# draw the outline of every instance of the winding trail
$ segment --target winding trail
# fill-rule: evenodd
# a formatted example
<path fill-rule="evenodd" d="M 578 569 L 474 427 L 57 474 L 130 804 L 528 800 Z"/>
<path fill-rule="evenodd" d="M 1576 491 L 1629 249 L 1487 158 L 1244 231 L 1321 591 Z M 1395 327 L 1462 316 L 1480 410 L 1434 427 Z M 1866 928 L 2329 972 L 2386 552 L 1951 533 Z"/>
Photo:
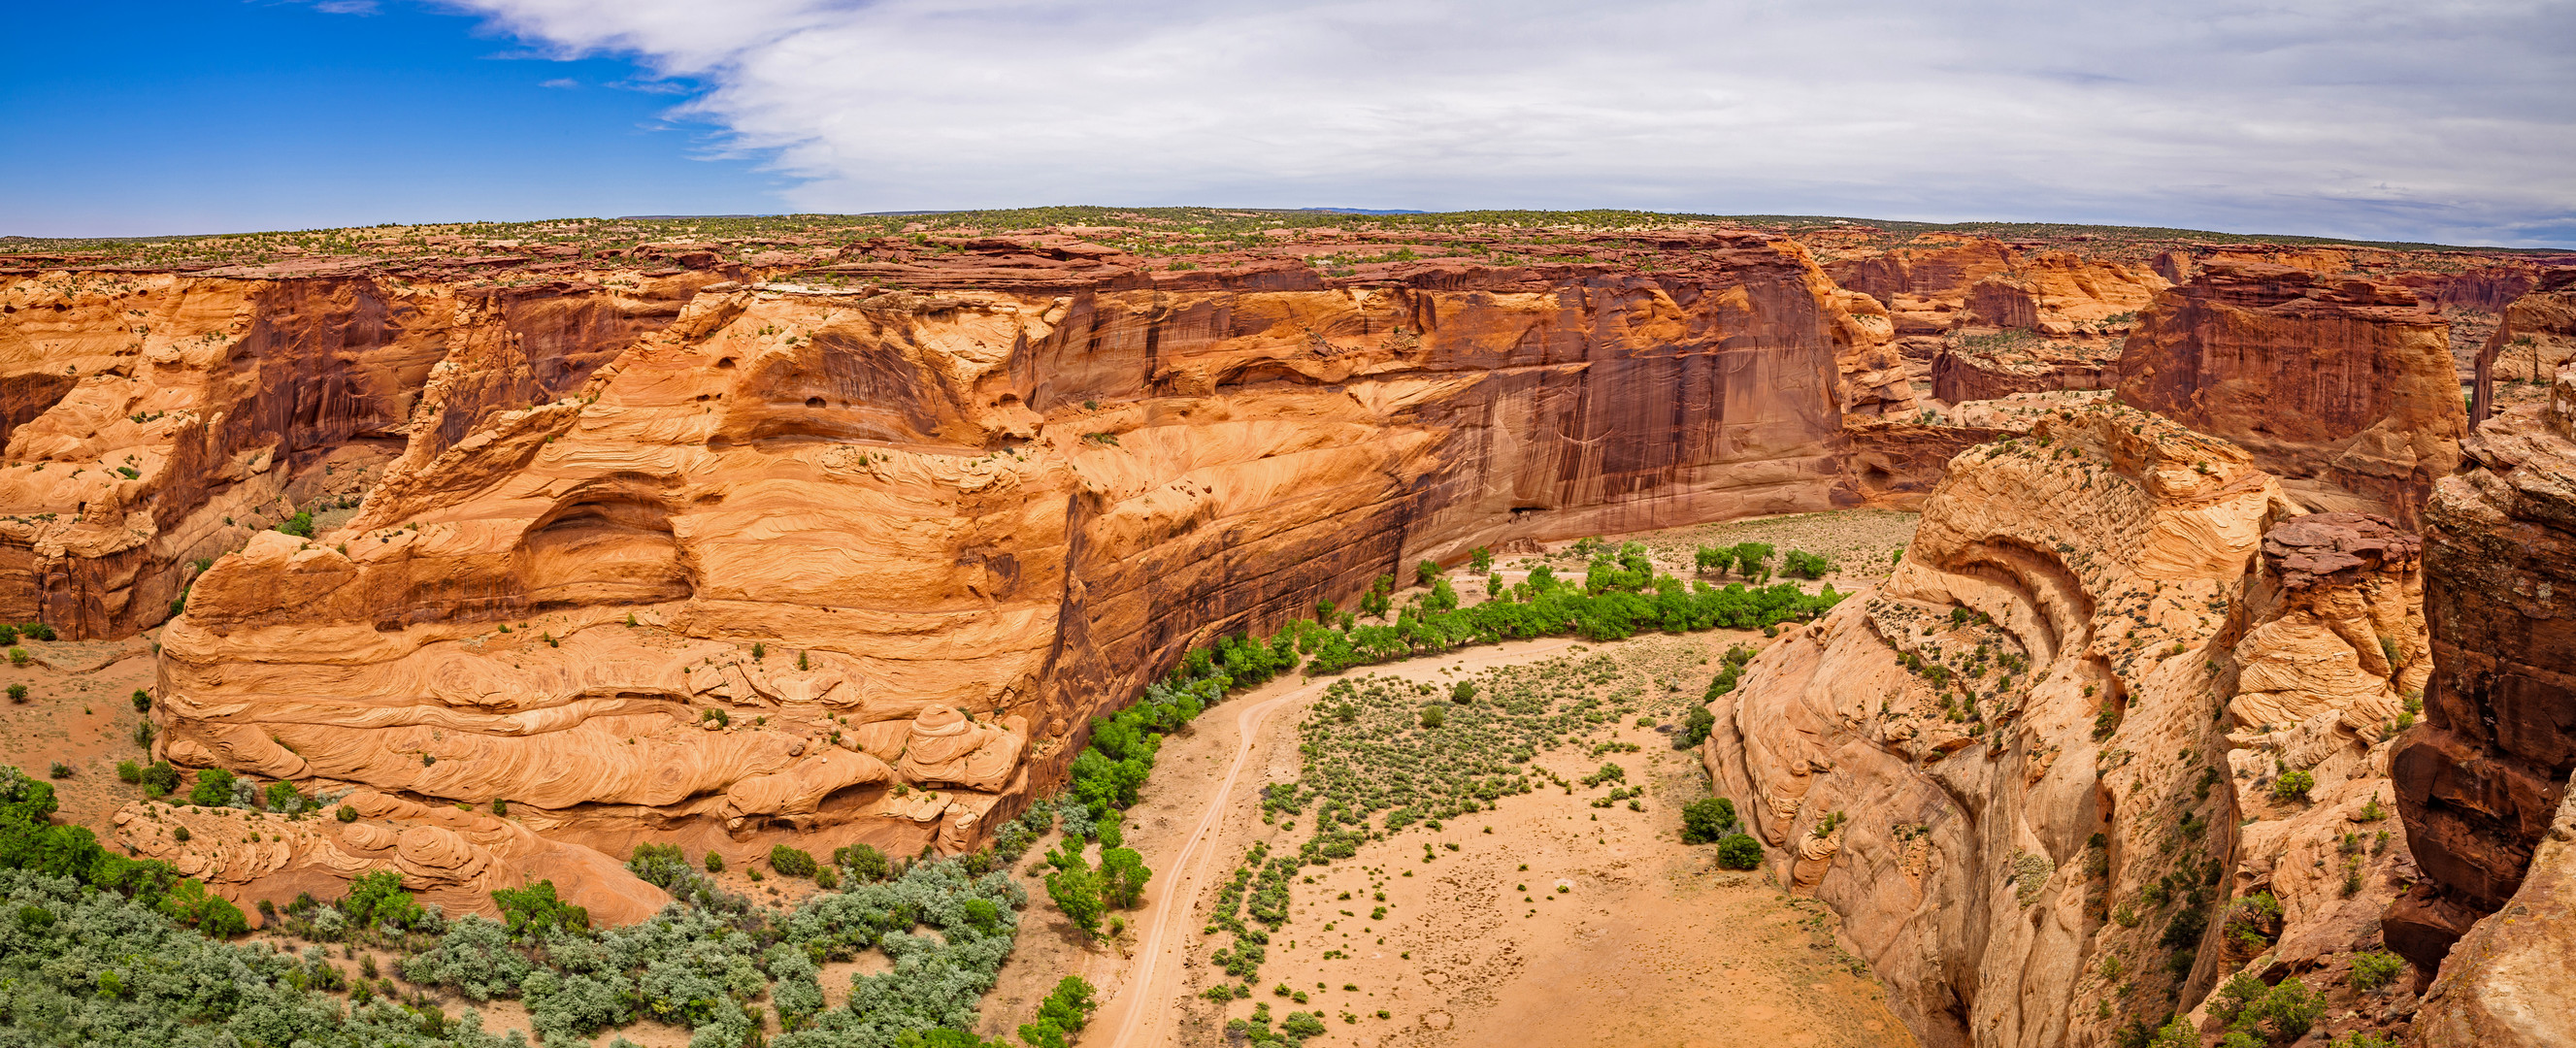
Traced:
<path fill-rule="evenodd" d="M 1218 849 L 1212 846 L 1224 824 L 1224 815 L 1269 715 L 1283 705 L 1292 704 L 1325 689 L 1340 677 L 1322 679 L 1242 708 L 1237 714 L 1238 743 L 1226 774 L 1207 795 L 1205 808 L 1169 868 L 1180 876 L 1149 881 L 1150 911 L 1139 933 L 1135 964 L 1115 998 L 1105 1003 L 1094 1030 L 1116 1030 L 1104 1043 L 1115 1048 L 1152 1048 L 1170 1043 L 1171 1025 L 1178 1015 L 1170 1000 L 1177 985 L 1185 941 L 1173 931 L 1175 925 L 1187 926 L 1188 912 L 1201 890 Z M 1374 672 L 1435 673 L 1441 665 L 1470 669 L 1543 657 L 1579 642 L 1571 638 L 1476 648 L 1442 657 L 1414 659 L 1373 667 Z M 1150 885 L 1160 883 L 1159 895 Z"/>
<path fill-rule="evenodd" d="M 1155 899 L 1140 944 L 1136 968 L 1126 983 L 1132 989 L 1111 1007 L 1123 1012 L 1110 1046 L 1160 1044 L 1154 1037 L 1164 1033 L 1172 1010 L 1161 1006 L 1171 987 L 1157 984 L 1158 969 L 1178 970 L 1181 944 L 1170 941 L 1175 907 L 1185 911 L 1198 896 L 1214 848 L 1207 846 L 1222 824 L 1224 812 L 1252 752 L 1262 722 L 1279 706 L 1323 689 L 1330 681 L 1317 682 L 1243 708 L 1237 715 L 1238 745 L 1225 777 L 1210 794 L 1203 814 L 1184 842 L 1172 869 L 1186 872 L 1185 878 L 1164 880 L 1164 891 Z"/>

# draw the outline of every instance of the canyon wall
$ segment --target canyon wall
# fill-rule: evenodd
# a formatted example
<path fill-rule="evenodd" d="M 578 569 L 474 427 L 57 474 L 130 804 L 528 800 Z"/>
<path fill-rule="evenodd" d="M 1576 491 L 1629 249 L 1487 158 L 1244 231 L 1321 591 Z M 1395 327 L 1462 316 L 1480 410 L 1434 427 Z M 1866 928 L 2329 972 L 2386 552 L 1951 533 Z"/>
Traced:
<path fill-rule="evenodd" d="M 44 621 L 71 638 L 125 637 L 166 620 L 203 562 L 298 512 L 350 506 L 407 442 L 420 394 L 438 369 L 473 370 L 475 411 L 488 412 L 548 401 L 577 386 L 608 353 L 674 318 L 691 289 L 711 274 L 630 280 L 626 289 L 560 281 L 474 286 L 353 276 L 278 280 L 153 273 L 30 274 L 0 287 L 0 421 L 5 421 L 6 465 L 0 468 L 0 621 Z M 460 401 L 447 423 L 459 431 L 474 419 Z"/>
<path fill-rule="evenodd" d="M 522 407 L 482 377 L 523 367 L 504 341 L 426 381 L 407 444 L 354 519 L 309 541 L 267 531 L 208 571 L 163 637 L 162 748 L 173 760 L 453 800 L 507 799 L 524 825 L 617 854 L 647 835 L 697 845 L 800 833 L 809 847 L 862 839 L 898 851 L 963 848 L 1063 772 L 1092 713 L 1121 704 L 1190 646 L 1227 632 L 1265 629 L 1421 560 L 1461 557 L 1467 548 L 1847 505 L 1917 493 L 1964 437 L 1864 417 L 1908 406 L 1902 379 L 1885 377 L 1887 326 L 1872 302 L 1834 287 L 1794 244 L 1745 235 L 1702 243 L 1689 270 L 1651 276 L 1442 266 L 1330 287 L 1309 267 L 1270 264 L 1141 276 L 1008 247 L 939 294 L 714 285 L 550 400 Z"/>
<path fill-rule="evenodd" d="M 2576 358 L 2576 267 L 2562 266 L 2543 269 L 2531 283 L 2530 291 L 2503 305 L 2501 322 L 2482 346 L 2474 364 L 2473 423 L 2482 423 L 2509 401 L 2538 400 L 2558 367 Z M 2527 392 L 2534 395 L 2500 396 Z"/>
<path fill-rule="evenodd" d="M 2041 243 L 1927 236 L 1908 246 L 1828 263 L 1827 269 L 1841 286 L 1870 295 L 1888 307 L 1897 335 L 1937 334 L 1967 326 L 2024 329 L 2060 336 L 2075 334 L 2081 328 L 2121 323 L 2110 318 L 2139 311 L 2172 283 L 2148 266 L 2047 248 Z"/>
<path fill-rule="evenodd" d="M 1915 539 L 1889 582 L 1767 648 L 1714 708 L 1719 723 L 1702 752 L 1720 794 L 1739 798 L 1784 884 L 1828 901 L 1919 1037 L 1932 1046 L 2106 1046 L 2188 1009 L 2227 973 L 2247 967 L 2267 979 L 2335 970 L 2368 945 L 2403 864 L 2404 847 L 2340 848 L 2386 797 L 2385 749 L 2405 692 L 2425 674 L 2413 540 L 2377 518 L 2302 515 L 2246 451 L 2116 403 L 2050 413 L 2027 435 L 1963 452 L 1927 504 Z M 2234 933 L 2229 900 L 2261 891 L 2279 902 L 2279 923 Z M 2269 786 L 2289 770 L 2315 777 L 2305 795 L 2275 797 Z"/>
<path fill-rule="evenodd" d="M 2412 527 L 2435 481 L 2455 469 L 2467 420 L 2442 318 L 2409 288 L 2357 278 L 2330 278 L 2306 269 L 2260 263 L 2209 262 L 2186 285 L 2165 292 L 2138 318 L 2118 364 L 2120 399 L 2245 447 L 2263 469 L 2282 477 L 2291 495 L 2311 508 L 2380 511 Z"/>
<path fill-rule="evenodd" d="M 2487 421 L 2464 445 L 2468 468 L 2438 484 L 2427 516 L 2427 610 L 2433 633 L 2436 672 L 2424 696 L 2425 722 L 2405 735 L 2394 766 L 2400 804 L 2418 861 L 2430 882 L 2393 906 L 2387 917 L 2391 942 L 2420 967 L 2452 980 L 2454 944 L 2486 915 L 2511 906 L 2520 917 L 2487 932 L 2474 956 L 2491 957 L 2498 937 L 2545 934 L 2564 908 L 2542 897 L 2567 877 L 2539 860 L 2548 851 L 2565 867 L 2564 848 L 2549 848 L 2569 776 L 2576 771 L 2576 628 L 2570 625 L 2569 595 L 2576 592 L 2576 499 L 2569 495 L 2568 472 L 2576 466 L 2576 367 L 2561 366 L 2546 401 L 2525 403 Z M 2576 978 L 2534 983 L 2565 989 Z M 2471 986 L 2489 976 L 2462 975 Z"/>

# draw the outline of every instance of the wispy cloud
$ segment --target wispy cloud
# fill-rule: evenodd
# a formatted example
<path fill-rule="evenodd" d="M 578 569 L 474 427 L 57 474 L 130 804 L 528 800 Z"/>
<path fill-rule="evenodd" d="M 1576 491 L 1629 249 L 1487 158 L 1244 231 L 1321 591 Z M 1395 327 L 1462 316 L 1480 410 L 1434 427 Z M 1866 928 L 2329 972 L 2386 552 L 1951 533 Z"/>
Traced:
<path fill-rule="evenodd" d="M 332 14 L 371 15 L 378 13 L 378 0 L 321 0 L 315 4 L 316 10 Z"/>
<path fill-rule="evenodd" d="M 1832 5 L 1621 0 L 1572 7 L 1542 0 L 1239 0 L 1235 2 L 999 0 L 454 0 L 554 57 L 614 54 L 705 88 L 672 113 L 727 128 L 734 150 L 761 153 L 802 184 L 789 195 L 802 208 L 862 210 L 1069 202 L 1401 206 L 1605 206 L 1955 218 L 2069 219 L 2476 242 L 2576 243 L 2576 48 L 2576 5 L 2546 0 L 2283 0 L 2258 7 L 2202 0 L 2083 6 L 2025 0 L 1858 0 Z"/>
<path fill-rule="evenodd" d="M 554 89 L 576 89 L 582 86 L 580 81 L 569 78 L 555 78 L 540 82 L 539 87 Z"/>

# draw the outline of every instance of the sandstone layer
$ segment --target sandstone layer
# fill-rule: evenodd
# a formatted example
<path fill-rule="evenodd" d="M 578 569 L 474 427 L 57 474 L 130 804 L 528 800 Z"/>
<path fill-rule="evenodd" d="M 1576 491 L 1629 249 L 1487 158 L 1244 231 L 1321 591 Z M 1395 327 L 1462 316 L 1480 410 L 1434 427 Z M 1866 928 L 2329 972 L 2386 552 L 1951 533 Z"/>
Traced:
<path fill-rule="evenodd" d="M 1827 269 L 1842 286 L 1873 296 L 1888 308 L 1898 335 L 1937 334 L 1963 327 L 2025 329 L 2059 337 L 2123 324 L 2171 283 L 2147 266 L 2046 248 L 2044 244 L 1980 238 L 1926 237 L 1904 247 L 1829 263 Z"/>
<path fill-rule="evenodd" d="M 2384 739 L 2407 671 L 2392 665 L 2424 650 L 2413 619 L 2413 540 L 2367 517 L 2304 518 L 2246 452 L 2133 409 L 2099 405 L 2051 413 L 2026 437 L 1972 449 L 1954 461 L 1889 583 L 1767 648 L 1715 708 L 1719 723 L 1703 754 L 1721 793 L 1741 799 L 1785 883 L 1830 902 L 1918 1035 L 1931 1045 L 2110 1045 L 2119 1030 L 2160 1025 L 2168 1001 L 2186 1009 L 2224 974 L 2260 958 L 2267 979 L 2349 963 L 2393 889 L 2402 847 L 2362 855 L 2364 892 L 2344 893 L 2338 840 L 2384 792 Z M 2228 899 L 2270 891 L 2285 913 L 2261 952 L 2219 933 Z M 2307 801 L 2270 802 L 2265 787 L 2282 770 L 2309 770 L 2318 780 Z"/>
<path fill-rule="evenodd" d="M 2487 421 L 2464 446 L 2468 468 L 2438 484 L 2428 516 L 2426 610 L 2432 629 L 2436 671 L 2424 698 L 2426 722 L 2406 735 L 2394 765 L 2398 794 L 2418 862 L 2434 884 L 2401 903 L 2389 916 L 2392 942 L 2429 971 L 2476 918 L 2504 906 L 2519 890 L 2576 766 L 2576 629 L 2569 624 L 2568 595 L 2576 592 L 2576 498 L 2570 495 L 2570 469 L 2576 467 L 2576 367 L 2560 367 L 2548 401 L 2522 405 Z"/>
<path fill-rule="evenodd" d="M 2241 445 L 2310 509 L 2373 509 L 2412 527 L 2435 481 L 2454 470 L 2467 424 L 2443 321 L 2412 289 L 2360 279 L 2331 279 L 2305 269 L 2257 263 L 2210 263 L 2189 284 L 2160 294 L 2131 331 L 2119 364 L 2121 400 Z"/>
<path fill-rule="evenodd" d="M 689 826 L 719 825 L 737 841 L 796 832 L 812 846 L 862 839 L 893 851 L 960 850 L 1061 773 L 1095 711 L 1122 703 L 1190 646 L 1352 596 L 1375 576 L 1485 546 L 1904 498 L 1962 438 L 1864 417 L 1905 394 L 1870 363 L 1888 335 L 1868 299 L 1834 288 L 1793 243 L 1746 236 L 1698 241 L 1688 269 L 1651 277 L 1436 265 L 1328 286 L 1310 267 L 1259 263 L 1161 274 L 1017 241 L 972 249 L 969 268 L 938 295 L 797 285 L 711 286 L 554 401 L 494 410 L 472 379 L 517 364 L 509 355 L 438 370 L 424 388 L 410 441 L 349 524 L 307 541 L 270 531 L 212 566 L 164 637 L 163 751 L 180 762 L 476 803 L 502 798 L 541 832 L 611 851 Z M 928 280 L 899 261 L 859 262 L 874 277 Z"/>
<path fill-rule="evenodd" d="M 2576 1043 L 2576 961 L 2576 842 L 2576 798 L 2563 799 L 2546 835 L 2535 848 L 2520 890 L 2499 914 L 2480 921 L 2449 951 L 2418 1015 L 2410 1043 L 2425 1048 L 2547 1048 Z"/>
<path fill-rule="evenodd" d="M 2530 291 L 2503 306 L 2501 322 L 2480 350 L 2475 364 L 2472 424 L 2482 423 L 2506 404 L 2539 399 L 2559 367 L 2576 358 L 2576 267 L 2555 267 L 2540 272 Z"/>
<path fill-rule="evenodd" d="M 345 882 L 374 871 L 396 872 L 405 889 L 452 917 L 470 912 L 499 917 L 491 892 L 552 880 L 565 901 L 587 908 L 596 925 L 623 925 L 645 919 L 671 901 L 665 892 L 633 876 L 619 862 L 589 848 L 546 840 L 517 822 L 440 805 L 423 805 L 362 788 L 332 801 L 353 808 L 359 819 L 343 823 L 318 814 L 302 816 L 146 802 L 128 805 L 116 814 L 114 841 L 131 854 L 171 862 L 181 875 L 200 879 L 214 891 L 240 904 L 256 925 L 255 901 L 284 906 L 302 893 L 329 900 L 345 892 Z"/>
<path fill-rule="evenodd" d="M 474 376 L 448 382 L 443 438 L 455 439 L 482 414 L 553 400 L 579 385 L 609 352 L 672 320 L 693 287 L 717 276 L 682 274 L 611 288 L 593 282 L 471 287 L 380 278 L 241 279 L 160 273 L 56 272 L 0 285 L 0 437 L 7 445 L 0 477 L 0 621 L 44 621 L 71 638 L 123 637 L 168 619 L 202 562 L 242 546 L 250 536 L 299 512 L 349 506 L 410 439 L 415 411 L 434 374 L 463 369 Z"/>

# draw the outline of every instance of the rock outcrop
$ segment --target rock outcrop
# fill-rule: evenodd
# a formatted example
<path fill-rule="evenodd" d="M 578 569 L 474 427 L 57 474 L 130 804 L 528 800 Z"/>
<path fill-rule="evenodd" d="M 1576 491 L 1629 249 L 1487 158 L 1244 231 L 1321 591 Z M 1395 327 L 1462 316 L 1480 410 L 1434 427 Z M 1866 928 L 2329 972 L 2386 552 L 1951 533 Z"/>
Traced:
<path fill-rule="evenodd" d="M 2472 922 L 2516 899 L 2576 768 L 2576 626 L 2571 624 L 2570 599 L 2576 597 L 2576 496 L 2570 496 L 2569 473 L 2576 463 L 2576 367 L 2560 367 L 2548 401 L 2523 404 L 2487 421 L 2464 445 L 2469 467 L 2437 485 L 2428 515 L 2426 612 L 2432 629 L 2435 672 L 2424 698 L 2425 722 L 2405 735 L 2393 766 L 2399 797 L 2417 861 L 2432 883 L 2389 913 L 2391 939 L 2425 970 L 2435 967 Z"/>
<path fill-rule="evenodd" d="M 2361 279 L 2324 277 L 2311 270 L 2257 263 L 2211 263 L 2202 266 L 2190 284 L 2160 294 L 2129 334 L 2119 365 L 2121 400 L 2238 444 L 2254 454 L 2260 467 L 2283 478 L 2291 495 L 2313 509 L 2362 509 L 2386 513 L 2407 527 L 2416 521 L 2434 482 L 2455 468 L 2466 421 L 2443 319 L 2410 289 Z"/>
<path fill-rule="evenodd" d="M 632 279 L 615 288 L 589 281 L 476 287 L 370 278 L 238 279 L 158 273 L 51 273 L 0 286 L 0 431 L 7 461 L 0 469 L 0 621 L 45 621 L 69 638 L 123 637 L 167 620 L 203 562 L 296 513 L 352 506 L 383 466 L 405 447 L 424 387 L 440 382 L 447 405 L 439 423 L 451 440 L 484 414 L 547 402 L 579 386 L 607 354 L 677 317 L 681 301 L 711 273 Z"/>
<path fill-rule="evenodd" d="M 2561 365 L 2576 359 L 2576 267 L 2555 267 L 2540 272 L 2530 291 L 2503 306 L 2501 322 L 2481 349 L 2475 363 L 2475 386 L 2471 412 L 2474 424 L 2481 423 L 2507 404 L 2544 399 L 2549 380 Z"/>
<path fill-rule="evenodd" d="M 2117 351 L 2098 353 L 2073 343 L 2035 341 L 2002 347 L 1944 347 L 1931 362 L 1932 398 L 1950 404 L 2006 398 L 2016 394 L 2041 392 L 2107 390 L 2119 385 Z"/>
<path fill-rule="evenodd" d="M 1992 239 L 1927 236 L 1907 245 L 1880 253 L 1830 262 L 1827 269 L 1843 287 L 1873 296 L 1887 307 L 1896 335 L 1937 334 L 1968 326 L 2029 330 L 2060 336 L 2122 324 L 2171 283 L 2147 266 Z"/>
<path fill-rule="evenodd" d="M 491 892 L 552 880 L 565 901 L 587 908 L 597 925 L 624 925 L 647 918 L 671 900 L 665 892 L 635 877 L 616 861 L 587 848 L 550 841 L 511 820 L 401 799 L 361 788 L 332 800 L 353 810 L 359 818 L 348 823 L 317 815 L 294 817 L 278 813 L 145 802 L 127 805 L 116 814 L 114 840 L 131 854 L 171 862 L 181 875 L 196 878 L 249 911 L 258 900 L 282 906 L 304 893 L 327 899 L 346 893 L 346 882 L 371 872 L 390 871 L 400 875 L 403 887 L 451 916 L 472 912 L 499 917 Z"/>
<path fill-rule="evenodd" d="M 2451 948 L 2418 1013 L 2410 1043 L 2425 1048 L 2545 1048 L 2576 1043 L 2576 842 L 2576 798 L 2563 799 L 2546 835 L 2535 848 L 2521 887 L 2501 914 L 2480 921 Z"/>
<path fill-rule="evenodd" d="M 1927 1045 L 2110 1045 L 2116 1032 L 2160 1025 L 2170 1001 L 2186 1008 L 2226 973 L 2261 957 L 2266 978 L 2330 968 L 2366 946 L 2404 858 L 2403 844 L 2365 824 L 2386 808 L 2385 745 L 2405 684 L 2422 676 L 2413 540 L 2379 519 L 2301 515 L 2244 450 L 2113 403 L 2051 411 L 2026 436 L 1968 450 L 1955 460 L 1890 581 L 1763 651 L 1723 700 L 1704 756 L 1721 793 L 1741 799 L 1785 883 L 1829 901 Z M 2260 891 L 2279 900 L 2281 923 L 2240 934 L 2225 927 L 2231 899 Z M 2305 797 L 2271 795 L 2274 778 L 2291 770 L 2316 778 Z"/>
<path fill-rule="evenodd" d="M 1321 598 L 1347 598 L 1377 575 L 1478 547 L 1910 497 L 1959 435 L 1865 417 L 1910 402 L 1879 360 L 1888 333 L 1867 299 L 1835 288 L 1793 243 L 1736 235 L 1692 242 L 1687 266 L 1653 276 L 1432 265 L 1327 284 L 1310 266 L 1261 262 L 1164 274 L 1022 244 L 974 255 L 938 294 L 717 285 L 543 404 L 512 406 L 531 387 L 483 378 L 505 368 L 453 361 L 428 379 L 409 442 L 351 522 L 308 541 L 270 531 L 213 565 L 164 636 L 162 746 L 177 761 L 478 803 L 502 798 L 548 836 L 622 850 L 644 836 L 719 825 L 732 843 L 797 832 L 809 847 L 862 839 L 898 853 L 970 847 L 984 825 L 1060 775 L 1092 713 L 1124 701 L 1189 647 L 1227 631 L 1270 628 Z M 891 278 L 937 261 L 850 262 Z"/>

